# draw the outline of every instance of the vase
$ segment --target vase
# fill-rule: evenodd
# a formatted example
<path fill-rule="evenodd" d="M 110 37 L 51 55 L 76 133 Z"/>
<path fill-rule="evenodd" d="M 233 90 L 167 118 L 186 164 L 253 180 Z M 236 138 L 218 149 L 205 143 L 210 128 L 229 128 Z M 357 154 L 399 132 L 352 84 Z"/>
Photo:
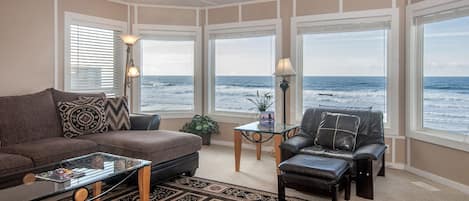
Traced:
<path fill-rule="evenodd" d="M 275 122 L 275 115 L 273 111 L 263 111 L 265 112 L 261 112 L 259 116 L 259 123 L 261 126 L 270 127 L 274 126 Z"/>
<path fill-rule="evenodd" d="M 202 138 L 202 144 L 205 145 L 210 145 L 211 143 L 211 134 L 202 134 L 200 135 Z"/>

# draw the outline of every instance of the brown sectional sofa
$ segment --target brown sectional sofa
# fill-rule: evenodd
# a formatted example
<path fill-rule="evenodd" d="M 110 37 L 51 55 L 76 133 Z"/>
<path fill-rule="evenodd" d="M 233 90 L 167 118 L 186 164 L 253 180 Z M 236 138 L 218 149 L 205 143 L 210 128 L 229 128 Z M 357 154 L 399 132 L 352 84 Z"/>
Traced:
<path fill-rule="evenodd" d="M 159 115 L 141 115 L 131 116 L 131 130 L 121 131 L 113 131 L 104 133 L 87 135 L 72 139 L 62 137 L 61 121 L 56 108 L 57 102 L 75 100 L 82 96 L 103 96 L 103 94 L 83 94 L 62 92 L 54 89 L 47 89 L 38 93 L 20 96 L 0 97 L 0 183 L 2 177 L 8 177 L 65 159 L 99 151 L 144 159 L 152 161 L 152 180 L 160 181 L 184 173 L 193 175 L 198 166 L 198 152 L 201 148 L 201 137 L 191 134 L 171 131 L 159 130 Z"/>

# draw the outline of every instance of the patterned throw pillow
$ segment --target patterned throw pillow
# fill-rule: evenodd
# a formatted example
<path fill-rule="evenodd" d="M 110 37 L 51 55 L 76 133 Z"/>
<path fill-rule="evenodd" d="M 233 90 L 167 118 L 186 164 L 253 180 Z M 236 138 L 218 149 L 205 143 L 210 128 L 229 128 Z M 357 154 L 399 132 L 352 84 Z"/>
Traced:
<path fill-rule="evenodd" d="M 71 138 L 83 135 L 106 132 L 108 130 L 108 126 L 106 121 L 106 117 L 104 109 L 105 99 L 103 98 L 92 98 L 88 99 L 82 99 L 69 102 L 59 102 L 58 105 L 59 112 L 62 120 L 62 125 L 65 138 L 66 137 Z"/>
<path fill-rule="evenodd" d="M 322 112 L 322 119 L 318 129 L 317 134 L 315 141 L 315 145 L 320 145 L 334 150 L 338 149 L 348 151 L 355 151 L 356 139 L 360 122 L 360 118 L 355 115 L 342 114 L 338 113 Z"/>
<path fill-rule="evenodd" d="M 112 131 L 121 130 L 130 130 L 131 128 L 129 107 L 128 106 L 128 102 L 126 97 L 122 96 L 123 97 L 105 98 L 104 108 L 105 108 L 106 119 L 108 126 L 108 130 Z M 95 99 L 98 97 L 80 97 L 80 99 Z"/>
<path fill-rule="evenodd" d="M 126 97 L 116 97 L 114 98 L 106 98 L 105 105 L 105 111 L 107 118 L 107 122 L 109 126 L 109 130 L 130 130 L 131 128 L 129 110 L 127 99 Z"/>

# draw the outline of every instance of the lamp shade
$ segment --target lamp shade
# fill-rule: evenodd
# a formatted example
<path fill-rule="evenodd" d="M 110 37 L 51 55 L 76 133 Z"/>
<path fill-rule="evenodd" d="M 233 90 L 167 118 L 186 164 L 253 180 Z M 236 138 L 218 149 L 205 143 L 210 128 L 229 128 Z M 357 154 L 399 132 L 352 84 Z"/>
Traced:
<path fill-rule="evenodd" d="M 133 45 L 138 41 L 140 37 L 136 36 L 137 35 L 123 34 L 125 35 L 121 35 L 120 37 L 123 42 L 128 45 Z"/>
<path fill-rule="evenodd" d="M 138 77 L 140 74 L 138 68 L 135 66 L 131 66 L 128 68 L 127 75 L 128 77 L 133 78 Z"/>
<path fill-rule="evenodd" d="M 280 59 L 277 65 L 276 70 L 274 74 L 274 75 L 279 76 L 291 76 L 296 74 L 295 70 L 294 70 L 290 60 L 289 58 L 282 58 L 284 59 Z"/>

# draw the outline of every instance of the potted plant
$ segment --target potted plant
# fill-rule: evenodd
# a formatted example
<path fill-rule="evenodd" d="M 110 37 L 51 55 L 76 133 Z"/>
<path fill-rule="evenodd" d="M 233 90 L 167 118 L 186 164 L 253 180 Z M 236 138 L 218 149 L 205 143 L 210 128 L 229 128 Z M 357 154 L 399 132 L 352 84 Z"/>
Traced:
<path fill-rule="evenodd" d="M 254 99 L 250 98 L 247 98 L 247 100 L 254 104 L 257 107 L 255 107 L 259 113 L 259 123 L 264 126 L 272 126 L 274 123 L 274 112 L 270 111 L 266 111 L 273 105 L 273 96 L 271 92 L 267 92 L 263 93 L 257 91 L 256 96 Z"/>
<path fill-rule="evenodd" d="M 180 131 L 195 134 L 201 136 L 203 141 L 203 145 L 210 145 L 211 141 L 211 135 L 214 134 L 219 134 L 219 127 L 217 122 L 213 120 L 209 117 L 204 115 L 196 115 L 192 118 L 191 122 L 186 123 Z"/>

